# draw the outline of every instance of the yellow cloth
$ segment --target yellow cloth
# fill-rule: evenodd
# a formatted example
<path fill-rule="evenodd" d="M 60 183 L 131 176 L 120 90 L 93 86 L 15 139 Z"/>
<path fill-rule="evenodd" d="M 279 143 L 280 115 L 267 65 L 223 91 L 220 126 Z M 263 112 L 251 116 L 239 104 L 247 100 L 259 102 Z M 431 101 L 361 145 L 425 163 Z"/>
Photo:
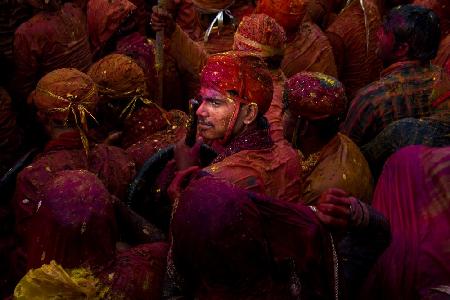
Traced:
<path fill-rule="evenodd" d="M 89 270 L 82 268 L 79 269 L 65 270 L 53 260 L 48 265 L 44 265 L 38 269 L 30 270 L 20 281 L 16 287 L 14 293 L 14 299 L 34 300 L 63 299 L 102 299 L 102 293 L 98 293 L 98 280 L 93 276 Z"/>
<path fill-rule="evenodd" d="M 309 175 L 305 178 L 302 198 L 302 202 L 309 205 L 316 204 L 320 194 L 330 188 L 339 188 L 345 190 L 351 195 L 366 203 L 370 203 L 372 199 L 373 185 L 373 179 L 367 162 L 357 146 L 345 135 L 338 133 L 336 137 L 331 141 L 321 150 L 319 158 L 316 165 Z"/>

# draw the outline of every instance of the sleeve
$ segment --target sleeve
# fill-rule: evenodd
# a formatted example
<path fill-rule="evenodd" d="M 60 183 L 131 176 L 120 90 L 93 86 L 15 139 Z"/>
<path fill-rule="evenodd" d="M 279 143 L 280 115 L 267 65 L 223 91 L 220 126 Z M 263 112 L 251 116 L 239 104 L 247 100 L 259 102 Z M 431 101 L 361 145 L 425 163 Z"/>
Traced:
<path fill-rule="evenodd" d="M 352 292 L 357 292 L 365 280 L 370 270 L 384 250 L 390 245 L 391 237 L 390 225 L 388 221 L 383 215 L 372 208 L 366 206 L 369 216 L 367 225 L 362 227 L 351 230 L 340 242 L 338 246 L 338 250 L 339 256 L 342 260 L 342 271 L 345 281 L 347 291 Z M 350 296 L 349 299 L 355 299 Z"/>
<path fill-rule="evenodd" d="M 364 143 L 364 139 L 369 127 L 374 120 L 374 108 L 369 99 L 365 95 L 361 94 L 355 97 L 352 102 L 347 114 L 346 118 L 341 127 L 341 132 L 349 137 L 359 146 L 360 146 Z"/>
<path fill-rule="evenodd" d="M 170 44 L 170 53 L 176 60 L 179 67 L 187 71 L 193 75 L 198 76 L 206 62 L 208 55 L 205 49 L 200 45 L 194 41 L 176 24 L 176 28 L 174 32 L 171 37 Z"/>

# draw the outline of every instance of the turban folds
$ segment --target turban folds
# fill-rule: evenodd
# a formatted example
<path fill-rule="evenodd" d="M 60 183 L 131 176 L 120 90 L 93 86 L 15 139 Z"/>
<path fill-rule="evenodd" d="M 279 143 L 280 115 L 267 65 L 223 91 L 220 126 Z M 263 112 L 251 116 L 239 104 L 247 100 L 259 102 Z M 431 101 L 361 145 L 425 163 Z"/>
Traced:
<path fill-rule="evenodd" d="M 295 75 L 288 80 L 285 85 L 285 98 L 288 103 L 288 110 L 294 115 L 300 116 L 313 119 L 321 119 L 330 116 L 337 116 L 345 112 L 347 103 L 343 85 L 335 78 L 321 73 L 311 72 L 302 72 Z"/>
<path fill-rule="evenodd" d="M 250 52 L 258 56 L 262 57 L 283 56 L 284 45 L 286 41 L 286 35 L 283 28 L 272 18 L 264 14 L 253 14 L 249 16 L 245 16 L 239 25 L 234 37 L 234 42 L 233 49 L 238 50 L 242 50 Z"/>
<path fill-rule="evenodd" d="M 258 113 L 263 114 L 267 111 L 270 106 L 273 94 L 273 85 L 271 75 L 263 61 L 258 57 L 236 52 L 226 52 L 226 53 L 214 55 L 209 57 L 201 73 L 201 88 L 213 90 L 225 95 L 229 95 L 229 91 L 233 93 L 232 98 L 237 102 L 246 104 L 255 103 L 258 107 Z"/>
<path fill-rule="evenodd" d="M 106 56 L 92 65 L 88 72 L 88 73 L 98 86 L 100 95 L 103 97 L 111 99 L 127 99 L 135 95 L 144 93 L 146 88 L 144 71 L 134 60 L 127 56 L 120 54 L 112 54 L 107 56 Z"/>
<path fill-rule="evenodd" d="M 40 111 L 47 113 L 51 119 L 63 122 L 69 118 L 72 106 L 76 109 L 77 118 L 82 113 L 80 110 L 82 106 L 90 112 L 95 112 L 96 107 L 98 102 L 97 91 L 95 84 L 89 76 L 73 68 L 63 68 L 51 72 L 46 75 L 39 81 L 35 90 L 30 95 L 29 101 Z"/>
<path fill-rule="evenodd" d="M 73 68 L 58 69 L 47 74 L 39 81 L 36 88 L 29 96 L 29 102 L 35 105 L 38 111 L 45 113 L 49 119 L 60 123 L 64 122 L 66 126 L 68 121 L 74 122 L 77 127 L 78 127 L 85 151 L 88 151 L 88 141 L 86 135 L 88 129 L 87 122 L 87 115 L 95 120 L 93 113 L 95 112 L 98 102 L 97 89 L 95 84 L 89 76 Z"/>

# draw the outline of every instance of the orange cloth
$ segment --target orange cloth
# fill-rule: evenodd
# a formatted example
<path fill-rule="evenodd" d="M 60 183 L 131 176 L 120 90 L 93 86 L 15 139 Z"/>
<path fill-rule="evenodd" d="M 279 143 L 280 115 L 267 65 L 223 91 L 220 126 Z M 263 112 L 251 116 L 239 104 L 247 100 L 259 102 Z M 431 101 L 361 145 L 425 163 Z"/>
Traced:
<path fill-rule="evenodd" d="M 87 23 L 92 50 L 95 56 L 104 47 L 107 42 L 114 34 L 121 25 L 124 20 L 133 12 L 136 10 L 136 6 L 128 0 L 117 0 L 113 1 L 105 0 L 89 0 L 87 7 Z"/>
<path fill-rule="evenodd" d="M 358 0 L 353 0 L 338 16 L 336 20 L 327 28 L 326 32 L 331 34 L 334 38 L 329 39 L 337 58 L 343 58 L 342 64 L 337 66 L 340 81 L 342 81 L 346 89 L 347 96 L 352 99 L 357 91 L 368 84 L 378 79 L 382 67 L 382 63 L 375 53 L 376 47 L 376 32 L 381 25 L 381 17 L 378 9 L 376 5 L 368 1 L 363 1 L 365 10 L 363 10 Z M 367 28 L 365 21 L 365 14 L 367 18 Z M 369 42 L 367 46 L 367 35 Z"/>
<path fill-rule="evenodd" d="M 301 159 L 298 152 L 291 147 L 286 141 L 281 141 L 269 148 L 256 150 L 243 150 L 227 157 L 221 161 L 213 164 L 203 170 L 217 177 L 222 178 L 238 186 L 247 190 L 264 194 L 282 200 L 292 202 L 298 202 L 301 190 L 301 170 L 300 165 Z"/>
<path fill-rule="evenodd" d="M 373 179 L 367 162 L 356 144 L 351 141 L 348 137 L 342 134 L 338 133 L 320 152 L 317 162 L 311 171 L 307 173 L 304 182 L 302 192 L 302 203 L 315 205 L 317 202 L 321 193 L 325 191 L 329 188 L 339 188 L 348 192 L 349 194 L 366 203 L 370 203 L 372 199 L 373 185 Z"/>
<path fill-rule="evenodd" d="M 283 100 L 284 86 L 286 79 L 286 77 L 280 68 L 276 70 L 271 70 L 272 79 L 273 83 L 273 96 L 269 110 L 265 114 L 270 126 L 269 132 L 272 139 L 274 143 L 284 140 L 283 119 Z"/>
<path fill-rule="evenodd" d="M 284 58 L 282 62 L 281 67 L 287 77 L 291 77 L 297 73 L 303 71 L 318 72 L 337 77 L 337 69 L 333 52 L 333 49 L 328 38 L 316 24 L 308 22 L 304 22 L 300 27 L 294 39 L 288 43 L 285 52 Z"/>
<path fill-rule="evenodd" d="M 77 7 L 70 3 L 65 3 L 61 9 L 56 12 L 40 12 L 28 21 L 24 23 L 16 30 L 14 40 L 14 55 L 16 70 L 14 84 L 16 91 L 21 97 L 26 98 L 33 89 L 40 78 L 49 72 L 59 68 L 75 68 L 82 71 L 86 71 L 92 62 L 92 55 L 90 49 L 84 13 Z"/>

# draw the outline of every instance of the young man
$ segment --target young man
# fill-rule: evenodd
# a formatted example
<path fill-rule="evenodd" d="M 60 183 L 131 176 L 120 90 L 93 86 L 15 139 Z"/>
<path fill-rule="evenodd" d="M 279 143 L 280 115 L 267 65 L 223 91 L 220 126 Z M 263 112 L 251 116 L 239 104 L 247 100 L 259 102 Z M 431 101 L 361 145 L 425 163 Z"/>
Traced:
<path fill-rule="evenodd" d="M 432 103 L 449 90 L 450 86 L 448 77 L 442 69 L 430 64 L 430 60 L 435 57 L 438 49 L 440 35 L 439 22 L 437 17 L 431 10 L 412 5 L 398 6 L 390 11 L 378 33 L 378 53 L 387 68 L 382 71 L 380 80 L 372 83 L 360 90 L 351 103 L 347 116 L 342 128 L 343 133 L 347 134 L 356 144 L 363 145 L 368 142 L 390 123 L 396 120 L 407 117 L 423 117 L 431 115 L 436 109 L 437 103 Z M 449 101 L 438 99 L 439 105 L 448 108 Z"/>
<path fill-rule="evenodd" d="M 201 88 L 200 92 L 201 104 L 197 111 L 198 119 L 198 134 L 205 140 L 223 149 L 217 158 L 204 171 L 218 177 L 223 178 L 241 187 L 289 201 L 293 201 L 299 196 L 300 188 L 300 162 L 298 153 L 290 147 L 281 146 L 272 142 L 264 115 L 267 111 L 272 100 L 273 90 L 272 77 L 261 59 L 241 52 L 229 52 L 209 57 L 207 62 L 201 74 Z M 196 151 L 191 150 L 182 142 L 177 144 L 175 156 L 179 171 L 197 163 Z"/>

